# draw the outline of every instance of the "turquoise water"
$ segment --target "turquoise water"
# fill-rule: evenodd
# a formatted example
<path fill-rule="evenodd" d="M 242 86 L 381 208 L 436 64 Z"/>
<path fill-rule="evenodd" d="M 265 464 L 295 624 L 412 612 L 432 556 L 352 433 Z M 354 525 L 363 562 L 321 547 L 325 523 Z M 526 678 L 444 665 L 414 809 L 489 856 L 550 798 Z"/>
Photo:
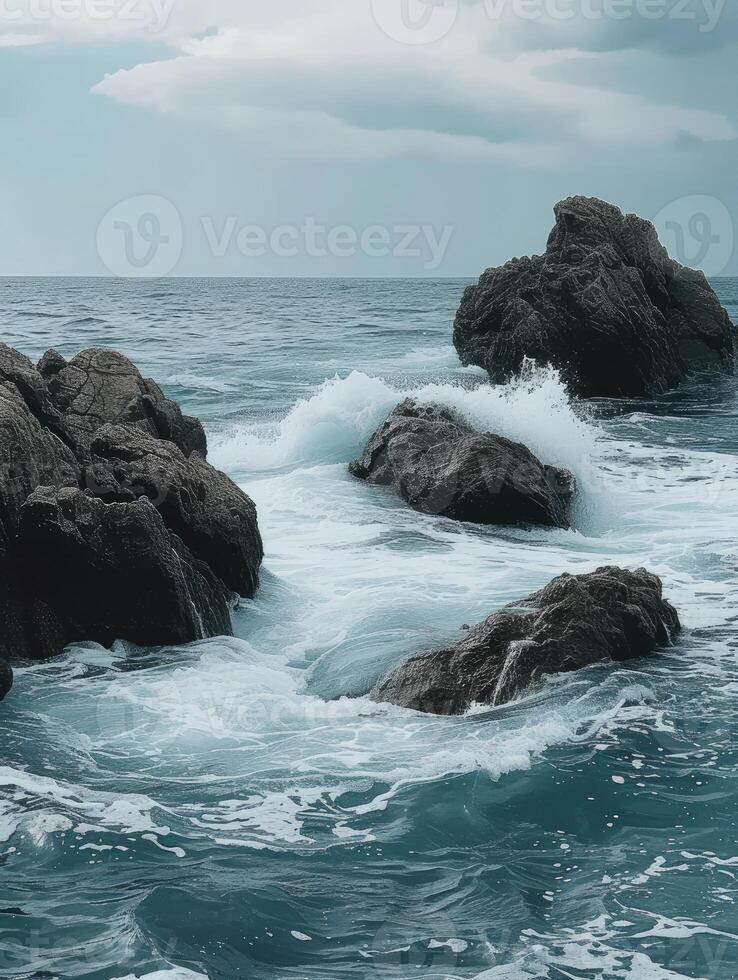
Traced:
<path fill-rule="evenodd" d="M 554 373 L 542 369 L 509 386 L 492 388 L 478 371 L 461 368 L 449 343 L 462 281 L 104 281 L 0 280 L 2 339 L 35 357 L 52 344 L 67 355 L 95 343 L 122 349 L 208 426 L 212 460 L 242 484 L 257 502 L 267 554 L 262 591 L 236 614 L 236 637 L 157 651 L 79 645 L 54 662 L 18 669 L 15 691 L 0 708 L 0 977 L 300 980 L 423 978 L 734 978 L 738 973 L 738 791 L 736 734 L 738 578 L 738 385 L 734 379 L 698 379 L 675 395 L 638 403 L 571 404 Z M 510 706 L 441 720 L 371 703 L 362 696 L 380 673 L 406 655 L 457 637 L 459 629 L 567 571 L 586 571 L 610 562 L 660 573 L 687 629 L 676 647 L 626 669 L 599 667 L 552 681 Z M 569 466 L 580 480 L 575 530 L 481 529 L 413 513 L 389 492 L 351 481 L 345 466 L 392 406 L 409 392 L 454 406 L 477 424 L 525 442 L 547 463 Z M 734 319 L 738 317 L 738 280 L 715 283 Z"/>

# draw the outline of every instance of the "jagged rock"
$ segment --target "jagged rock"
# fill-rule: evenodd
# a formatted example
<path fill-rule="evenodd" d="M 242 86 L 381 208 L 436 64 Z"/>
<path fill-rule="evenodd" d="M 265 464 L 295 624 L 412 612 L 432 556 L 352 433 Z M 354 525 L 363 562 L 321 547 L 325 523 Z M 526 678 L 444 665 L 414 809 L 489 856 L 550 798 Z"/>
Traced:
<path fill-rule="evenodd" d="M 176 535 L 167 530 L 157 509 L 145 498 L 129 503 L 106 503 L 77 489 L 40 488 L 31 495 L 22 508 L 18 538 L 18 555 L 28 593 L 39 597 L 56 615 L 65 629 L 65 643 L 90 639 L 107 646 L 120 637 L 144 646 L 185 643 L 205 637 L 231 633 L 230 611 L 231 594 L 205 563 L 196 560 Z"/>
<path fill-rule="evenodd" d="M 103 499 L 126 501 L 146 496 L 155 504 L 168 528 L 176 533 L 196 557 L 206 562 L 231 590 L 249 598 L 256 592 L 263 550 L 254 503 L 235 483 L 195 453 L 188 460 L 172 443 L 155 439 L 144 432 L 125 426 L 107 425 L 98 430 L 91 444 L 91 464 L 85 472 L 85 485 Z"/>
<path fill-rule="evenodd" d="M 64 357 L 56 350 L 50 348 L 42 357 L 38 362 L 37 369 L 41 376 L 47 381 L 58 374 L 66 367 L 68 363 Z"/>
<path fill-rule="evenodd" d="M 14 558 L 21 509 L 29 495 L 40 485 L 62 487 L 78 485 L 81 469 L 70 450 L 50 431 L 42 427 L 15 383 L 0 380 L 0 665 L 4 659 L 37 655 L 49 655 L 63 646 L 63 632 L 52 612 L 34 595 L 28 592 L 19 578 L 17 563 Z M 24 383 L 24 390 L 33 389 L 34 382 L 23 361 L 13 359 L 25 378 L 17 371 L 13 376 Z M 5 377 L 9 377 L 8 364 L 11 359 L 5 351 L 0 351 L 0 362 Z M 46 556 L 40 555 L 37 560 L 44 561 Z"/>
<path fill-rule="evenodd" d="M 526 358 L 557 367 L 573 392 L 586 396 L 639 396 L 661 392 L 681 382 L 692 369 L 734 371 L 736 331 L 705 276 L 670 259 L 651 223 L 597 199 L 573 197 L 555 206 L 556 222 L 544 255 L 514 259 L 501 267 L 486 270 L 477 284 L 466 288 L 455 322 L 454 343 L 463 363 L 484 367 L 494 381 L 501 382 L 520 371 Z"/>
<path fill-rule="evenodd" d="M 62 441 L 67 442 L 67 435 L 58 412 L 49 399 L 48 391 L 45 381 L 29 359 L 16 350 L 0 343 L 0 381 L 14 386 L 30 412 L 39 423 L 56 434 Z"/>
<path fill-rule="evenodd" d="M 391 486 L 416 510 L 457 520 L 489 524 L 533 524 L 568 527 L 567 509 L 574 492 L 574 477 L 567 471 L 543 465 L 525 446 L 492 434 L 479 432 L 450 410 L 437 405 L 424 405 L 410 399 L 400 404 L 371 438 L 361 457 L 350 464 L 351 474 L 373 484 Z"/>
<path fill-rule="evenodd" d="M 41 485 L 58 487 L 79 485 L 81 469 L 70 449 L 52 432 L 41 425 L 16 383 L 0 380 L 0 548 L 4 537 L 7 545 L 15 533 L 21 506 L 31 492 Z M 8 363 L 3 351 L 0 355 L 0 371 Z M 15 373 L 16 381 L 22 381 L 20 374 Z"/>
<path fill-rule="evenodd" d="M 154 381 L 144 378 L 129 359 L 117 352 L 101 348 L 89 348 L 58 369 L 58 362 L 51 352 L 40 362 L 48 373 L 48 390 L 52 403 L 62 416 L 65 427 L 78 455 L 84 455 L 98 428 L 107 423 L 127 423 L 142 429 L 154 437 L 174 442 L 187 457 L 195 450 L 205 456 L 208 450 L 204 429 L 198 420 L 184 415 L 176 403 L 166 398 Z"/>
<path fill-rule="evenodd" d="M 677 612 L 662 598 L 662 582 L 644 569 L 632 572 L 616 568 L 602 568 L 588 575 L 558 577 L 541 591 L 496 612 L 484 622 L 470 629 L 457 644 L 443 650 L 417 655 L 399 666 L 378 683 L 371 695 L 376 700 L 439 715 L 461 714 L 474 703 L 494 706 L 505 703 L 545 675 L 573 671 L 599 662 L 625 661 L 646 656 L 678 634 L 681 628 Z"/>
<path fill-rule="evenodd" d="M 123 356 L 93 348 L 68 363 L 54 351 L 47 352 L 37 366 L 13 349 L 0 344 L 0 690 L 7 673 L 2 662 L 22 658 L 44 658 L 60 651 L 69 642 L 86 639 L 106 643 L 122 638 L 145 645 L 172 644 L 231 632 L 230 607 L 235 590 L 249 596 L 256 590 L 263 551 L 254 504 L 235 484 L 205 461 L 205 435 L 198 420 L 189 419 Z"/>

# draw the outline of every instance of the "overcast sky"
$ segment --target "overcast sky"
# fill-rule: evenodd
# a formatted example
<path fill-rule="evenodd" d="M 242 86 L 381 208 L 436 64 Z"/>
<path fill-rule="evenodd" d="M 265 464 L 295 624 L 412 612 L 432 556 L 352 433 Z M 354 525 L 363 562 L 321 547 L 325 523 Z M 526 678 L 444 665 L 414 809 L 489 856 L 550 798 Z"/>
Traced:
<path fill-rule="evenodd" d="M 173 0 L 0 0 L 0 192 L 2 204 L 0 275 L 257 275 L 476 276 L 484 267 L 544 248 L 555 201 L 574 193 L 600 196 L 655 220 L 674 255 L 713 274 L 738 274 L 733 238 L 738 224 L 738 116 L 737 106 L 738 4 L 721 0 Z"/>

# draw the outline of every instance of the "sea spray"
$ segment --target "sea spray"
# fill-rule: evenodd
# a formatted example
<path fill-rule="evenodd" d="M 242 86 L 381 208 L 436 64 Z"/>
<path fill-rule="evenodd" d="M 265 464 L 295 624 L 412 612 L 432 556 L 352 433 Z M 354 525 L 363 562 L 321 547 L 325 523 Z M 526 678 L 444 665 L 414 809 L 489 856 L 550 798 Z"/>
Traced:
<path fill-rule="evenodd" d="M 350 461 L 394 406 L 408 396 L 423 402 L 437 402 L 455 410 L 476 427 L 526 444 L 544 463 L 568 468 L 580 478 L 584 477 L 598 451 L 598 429 L 584 409 L 572 403 L 557 371 L 549 367 L 543 368 L 528 365 L 522 375 L 505 385 L 495 386 L 470 380 L 467 384 L 438 382 L 400 388 L 384 380 L 355 371 L 344 378 L 337 376 L 323 383 L 313 395 L 298 402 L 284 419 L 272 427 L 245 425 L 214 435 L 210 456 L 216 466 L 244 473 Z"/>

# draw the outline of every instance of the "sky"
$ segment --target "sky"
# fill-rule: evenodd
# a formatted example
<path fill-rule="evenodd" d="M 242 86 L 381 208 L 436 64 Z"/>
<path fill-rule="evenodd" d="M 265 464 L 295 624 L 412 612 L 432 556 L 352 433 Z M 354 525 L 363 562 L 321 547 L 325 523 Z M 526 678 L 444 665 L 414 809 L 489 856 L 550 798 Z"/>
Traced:
<path fill-rule="evenodd" d="M 573 194 L 596 195 L 653 220 L 673 256 L 712 275 L 738 275 L 738 72 L 738 5 L 732 0 L 0 0 L 0 276 L 476 276 L 486 267 L 544 249 L 556 201 Z"/>

